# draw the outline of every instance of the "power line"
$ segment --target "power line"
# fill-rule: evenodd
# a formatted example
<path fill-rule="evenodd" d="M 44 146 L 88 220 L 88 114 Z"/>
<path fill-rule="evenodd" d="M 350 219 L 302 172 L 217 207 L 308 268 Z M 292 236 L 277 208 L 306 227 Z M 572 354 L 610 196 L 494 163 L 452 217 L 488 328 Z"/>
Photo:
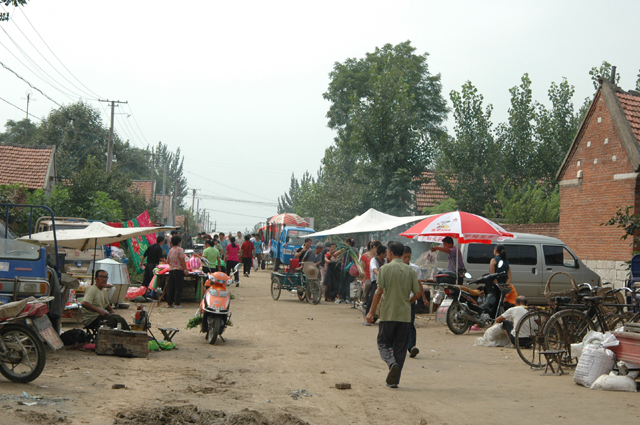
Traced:
<path fill-rule="evenodd" d="M 59 107 L 63 107 L 60 104 L 47 95 L 41 90 L 34 86 L 29 82 L 14 71 L 2 62 L 0 60 L 0 65 L 1 65 L 6 69 L 11 72 L 17 77 L 29 85 L 32 89 L 36 90 L 40 93 Z M 0 43 L 6 50 L 6 46 L 0 42 Z M 12 55 L 14 54 L 9 51 Z"/>
<path fill-rule="evenodd" d="M 210 183 L 214 183 L 217 185 L 223 186 L 233 190 L 237 192 L 241 192 L 255 197 L 267 200 L 269 200 L 269 198 L 268 198 L 248 192 L 226 184 L 213 180 L 212 180 L 210 176 L 206 176 L 206 177 L 198 174 L 191 171 L 186 170 L 184 171 L 195 176 L 204 179 Z"/>
<path fill-rule="evenodd" d="M 31 41 L 18 25 L 14 19 L 11 20 L 16 27 L 28 42 L 36 51 L 51 67 L 55 71 L 64 79 L 69 83 L 75 88 L 84 93 L 89 98 L 93 95 L 85 91 L 81 88 L 77 86 L 59 71 L 49 61 Z M 98 100 L 96 99 L 89 99 L 91 100 Z"/>
<path fill-rule="evenodd" d="M 0 100 L 1 100 L 19 110 L 26 113 L 27 112 L 23 109 L 6 100 L 1 97 L 0 96 Z M 42 119 L 30 113 L 29 114 L 29 115 L 41 121 L 42 121 Z"/>
<path fill-rule="evenodd" d="M 254 205 L 272 207 L 277 207 L 277 203 L 272 203 L 266 202 L 256 201 L 237 199 L 219 196 L 205 196 L 201 195 L 196 197 L 199 199 L 208 199 L 233 202 L 250 204 Z"/>
<path fill-rule="evenodd" d="M 128 106 L 135 123 L 143 138 L 147 144 L 148 146 L 149 144 L 149 143 L 141 129 L 133 112 L 131 106 L 131 104 L 127 104 Z"/>
<path fill-rule="evenodd" d="M 19 8 L 20 12 L 22 13 L 29 24 L 48 49 L 58 61 L 70 75 L 91 93 L 98 98 L 102 97 L 91 90 L 78 79 L 64 64 L 57 56 L 45 41 L 30 21 L 24 11 L 23 8 Z"/>
<path fill-rule="evenodd" d="M 263 219 L 266 217 L 260 216 L 254 216 L 250 215 L 242 214 L 235 212 L 219 210 L 209 209 L 211 208 L 206 208 L 207 211 L 217 212 L 222 213 L 226 213 L 231 214 L 235 216 L 240 216 L 254 218 Z"/>
<path fill-rule="evenodd" d="M 37 64 L 18 44 L 8 33 L 1 25 L 0 29 L 6 34 L 9 39 L 23 56 L 52 81 L 65 88 L 59 83 Z M 55 86 L 40 75 L 36 75 L 41 79 L 64 95 L 73 100 L 73 96 L 82 97 L 75 92 L 74 94 L 72 90 L 68 90 L 73 94 L 66 93 L 62 90 Z M 23 66 L 24 66 L 32 72 L 36 73 L 21 62 Z M 10 53 L 18 60 L 19 60 L 11 51 Z M 5 49 L 9 50 L 4 44 Z"/>

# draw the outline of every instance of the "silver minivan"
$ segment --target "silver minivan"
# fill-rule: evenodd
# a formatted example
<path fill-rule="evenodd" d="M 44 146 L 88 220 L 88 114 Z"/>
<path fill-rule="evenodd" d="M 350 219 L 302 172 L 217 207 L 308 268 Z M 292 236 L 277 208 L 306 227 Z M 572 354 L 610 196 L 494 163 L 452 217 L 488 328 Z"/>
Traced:
<path fill-rule="evenodd" d="M 499 242 L 505 247 L 512 274 L 512 282 L 518 294 L 526 296 L 530 304 L 542 305 L 547 303 L 544 293 L 546 283 L 552 274 L 559 271 L 565 272 L 572 276 L 578 284 L 587 283 L 593 286 L 601 286 L 601 277 L 583 264 L 579 258 L 559 239 L 539 235 L 523 233 L 514 233 L 516 239 Z M 489 272 L 489 261 L 494 257 L 493 252 L 496 243 L 488 244 L 471 243 L 460 245 L 466 269 L 474 279 L 465 279 L 465 283 L 475 279 Z M 551 291 L 556 292 L 571 289 L 570 279 L 564 275 L 558 275 L 551 281 Z M 443 269 L 447 267 L 448 257 L 446 253 L 439 252 L 436 261 L 436 269 Z"/>

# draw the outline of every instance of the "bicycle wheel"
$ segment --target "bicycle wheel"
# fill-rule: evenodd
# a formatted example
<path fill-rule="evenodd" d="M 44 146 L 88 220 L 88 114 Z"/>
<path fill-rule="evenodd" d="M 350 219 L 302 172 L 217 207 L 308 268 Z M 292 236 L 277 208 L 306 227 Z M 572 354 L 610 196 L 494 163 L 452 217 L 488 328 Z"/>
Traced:
<path fill-rule="evenodd" d="M 280 281 L 278 277 L 274 276 L 272 279 L 271 286 L 271 293 L 272 297 L 274 300 L 278 300 L 280 296 L 282 290 Z"/>
<path fill-rule="evenodd" d="M 607 330 L 614 331 L 619 328 L 630 322 L 632 318 L 632 316 L 624 314 L 607 314 L 604 318 L 606 329 L 603 326 L 603 331 Z"/>
<path fill-rule="evenodd" d="M 532 368 L 541 368 L 546 363 L 543 356 L 540 355 L 540 351 L 544 351 L 544 329 L 547 322 L 551 316 L 549 313 L 542 311 L 534 311 L 528 313 L 522 317 L 515 330 L 515 344 L 518 354 L 522 360 Z"/>
<path fill-rule="evenodd" d="M 590 318 L 580 311 L 576 310 L 563 310 L 553 315 L 547 322 L 544 329 L 544 345 L 545 350 L 566 350 L 561 363 L 566 366 L 575 366 L 577 363 L 577 357 L 571 353 L 571 344 L 581 342 L 586 334 L 591 330 L 595 330 L 595 326 Z"/>

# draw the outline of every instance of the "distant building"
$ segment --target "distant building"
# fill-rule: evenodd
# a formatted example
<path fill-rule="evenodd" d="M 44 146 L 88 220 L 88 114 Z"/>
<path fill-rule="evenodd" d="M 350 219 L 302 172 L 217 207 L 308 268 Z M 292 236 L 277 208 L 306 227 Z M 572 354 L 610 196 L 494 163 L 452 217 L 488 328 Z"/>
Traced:
<path fill-rule="evenodd" d="M 42 189 L 48 194 L 55 185 L 56 179 L 55 146 L 19 145 L 5 144 L 0 146 L 0 185 L 5 185 L 20 184 L 31 190 Z"/>
<path fill-rule="evenodd" d="M 619 207 L 633 206 L 635 214 L 640 213 L 640 187 L 638 178 L 640 171 L 640 92 L 631 90 L 626 92 L 609 81 L 601 80 L 599 88 L 579 129 L 572 145 L 557 174 L 560 187 L 560 221 L 559 228 L 560 238 L 590 267 L 599 273 L 604 280 L 612 281 L 619 285 L 626 279 L 627 273 L 624 261 L 630 261 L 633 250 L 629 240 L 620 240 L 624 229 L 600 225 L 613 217 Z"/>
<path fill-rule="evenodd" d="M 428 170 L 423 173 L 423 177 L 428 179 L 428 182 L 421 184 L 420 188 L 416 192 L 416 207 L 417 215 L 423 215 L 423 208 L 431 208 L 439 204 L 443 201 L 448 198 L 443 191 L 437 184 L 435 180 L 435 170 Z"/>

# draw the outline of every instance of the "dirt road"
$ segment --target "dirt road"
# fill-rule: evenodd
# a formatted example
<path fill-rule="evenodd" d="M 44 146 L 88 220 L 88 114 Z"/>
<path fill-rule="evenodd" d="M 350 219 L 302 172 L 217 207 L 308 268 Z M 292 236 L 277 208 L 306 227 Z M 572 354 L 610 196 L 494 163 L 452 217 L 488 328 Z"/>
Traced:
<path fill-rule="evenodd" d="M 261 271 L 244 280 L 239 288 L 231 288 L 236 298 L 232 301 L 233 325 L 225 333 L 226 342 L 210 346 L 197 329 L 186 330 L 185 326 L 197 307 L 185 302 L 183 310 L 156 308 L 152 313 L 153 326 L 172 326 L 182 329 L 175 338 L 179 350 L 150 353 L 148 359 L 131 359 L 96 355 L 92 352 L 64 350 L 49 354 L 47 365 L 42 375 L 30 384 L 21 385 L 0 380 L 1 423 L 78 423 L 95 424 L 124 423 L 184 423 L 180 422 L 160 422 L 160 410 L 175 420 L 191 415 L 190 421 L 199 423 L 372 424 L 464 424 L 470 423 L 573 424 L 619 422 L 632 423 L 640 419 L 640 394 L 590 391 L 573 383 L 572 376 L 540 376 L 540 372 L 528 369 L 513 349 L 473 347 L 478 332 L 455 337 L 443 324 L 421 318 L 417 320 L 419 356 L 407 360 L 399 390 L 385 387 L 386 367 L 379 357 L 376 346 L 377 326 L 363 327 L 361 313 L 346 306 L 323 302 L 316 306 L 298 301 L 295 295 L 283 292 L 279 301 L 272 301 L 269 290 L 269 272 Z M 227 415 L 224 423 L 221 413 L 198 416 L 191 408 L 167 409 L 171 406 L 224 411 Z M 349 382 L 353 389 L 340 391 L 333 386 L 339 382 Z M 113 390 L 112 384 L 125 384 L 127 389 Z M 44 397 L 36 400 L 22 397 L 24 390 L 28 395 Z M 18 405 L 19 401 L 38 402 L 33 406 Z M 291 392 L 307 390 L 295 400 Z M 126 318 L 134 312 L 122 309 Z"/>

